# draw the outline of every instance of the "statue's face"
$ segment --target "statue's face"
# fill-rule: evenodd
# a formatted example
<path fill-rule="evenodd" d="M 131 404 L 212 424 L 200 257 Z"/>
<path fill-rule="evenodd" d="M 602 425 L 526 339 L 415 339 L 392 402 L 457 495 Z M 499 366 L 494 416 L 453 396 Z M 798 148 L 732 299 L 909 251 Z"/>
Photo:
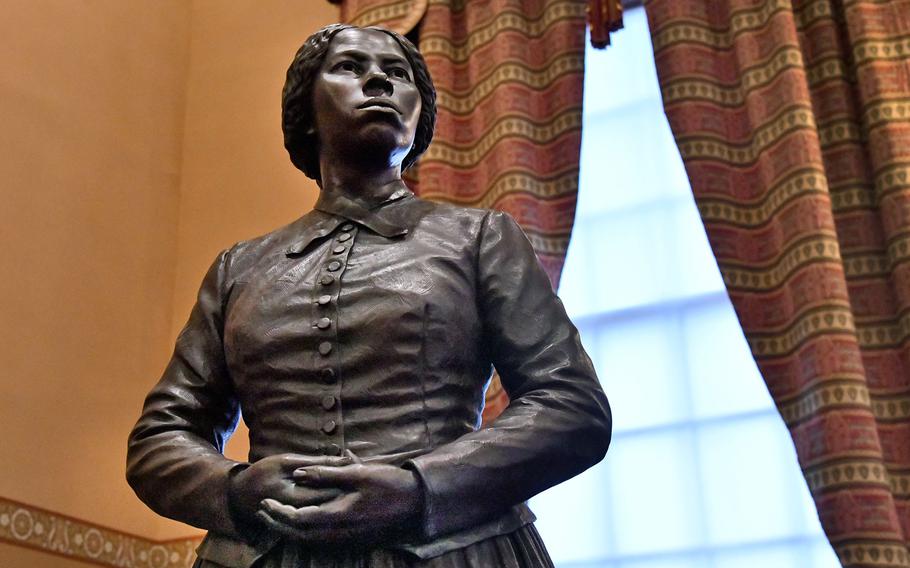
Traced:
<path fill-rule="evenodd" d="M 314 84 L 313 99 L 316 134 L 323 148 L 344 150 L 353 145 L 370 150 L 389 152 L 392 164 L 400 164 L 413 144 L 421 107 L 421 99 L 413 78 L 413 71 L 401 47 L 391 36 L 380 31 L 360 29 L 344 29 L 332 39 Z"/>

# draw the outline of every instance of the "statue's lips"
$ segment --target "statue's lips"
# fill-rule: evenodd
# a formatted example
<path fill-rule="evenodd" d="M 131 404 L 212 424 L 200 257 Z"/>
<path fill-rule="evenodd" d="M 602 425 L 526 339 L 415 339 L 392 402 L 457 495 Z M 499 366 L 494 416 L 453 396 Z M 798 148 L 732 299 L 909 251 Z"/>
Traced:
<path fill-rule="evenodd" d="M 357 107 L 358 109 L 375 108 L 387 108 L 401 114 L 401 110 L 395 104 L 390 101 L 383 99 L 371 99 L 366 102 L 362 104 Z"/>

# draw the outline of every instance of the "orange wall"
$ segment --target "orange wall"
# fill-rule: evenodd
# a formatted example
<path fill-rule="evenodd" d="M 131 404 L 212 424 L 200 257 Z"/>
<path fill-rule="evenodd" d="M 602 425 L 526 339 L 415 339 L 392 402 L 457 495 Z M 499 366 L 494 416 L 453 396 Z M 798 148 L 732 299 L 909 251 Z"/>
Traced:
<path fill-rule="evenodd" d="M 0 542 L 0 566 L 14 568 L 87 568 L 91 565 L 81 561 L 54 554 L 20 546 L 8 544 Z"/>
<path fill-rule="evenodd" d="M 172 538 L 194 534 L 191 528 L 158 518 L 137 501 L 123 479 L 125 437 L 137 417 L 143 397 L 165 366 L 177 331 L 185 320 L 203 272 L 220 249 L 294 219 L 312 206 L 316 187 L 292 168 L 280 144 L 279 97 L 284 71 L 297 47 L 314 29 L 337 18 L 337 8 L 325 2 L 181 0 L 147 2 L 43 0 L 5 5 L 0 24 L 0 217 L 0 322 L 0 359 L 4 364 L 0 390 L 0 495 L 151 538 Z"/>
<path fill-rule="evenodd" d="M 123 477 L 125 439 L 150 373 L 160 365 L 168 350 L 176 256 L 183 111 L 191 13 L 185 1 L 146 2 L 44 0 L 6 3 L 0 21 L 0 204 L 0 274 L 0 361 L 4 362 L 0 401 L 0 495 L 128 530 L 148 530 L 148 516 L 136 505 Z"/>
<path fill-rule="evenodd" d="M 312 207 L 319 188 L 292 166 L 283 147 L 280 123 L 280 95 L 287 67 L 298 47 L 311 32 L 338 19 L 337 8 L 324 0 L 314 1 L 225 2 L 218 0 L 202 0 L 193 3 L 193 25 L 183 160 L 177 269 L 173 334 L 177 333 L 186 320 L 201 278 L 219 251 L 241 240 L 261 234 L 294 220 Z"/>

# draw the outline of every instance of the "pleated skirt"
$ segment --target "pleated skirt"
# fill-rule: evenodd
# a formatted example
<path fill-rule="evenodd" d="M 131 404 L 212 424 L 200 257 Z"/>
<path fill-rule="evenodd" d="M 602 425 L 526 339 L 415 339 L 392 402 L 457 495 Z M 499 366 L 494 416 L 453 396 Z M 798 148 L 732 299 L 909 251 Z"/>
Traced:
<path fill-rule="evenodd" d="M 538 533 L 532 524 L 528 524 L 513 532 L 498 536 L 428 559 L 419 559 L 401 551 L 379 549 L 346 553 L 340 552 L 330 555 L 312 550 L 292 542 L 281 543 L 254 564 L 252 568 L 553 568 L 553 564 Z M 221 564 L 198 558 L 192 568 L 224 568 Z"/>

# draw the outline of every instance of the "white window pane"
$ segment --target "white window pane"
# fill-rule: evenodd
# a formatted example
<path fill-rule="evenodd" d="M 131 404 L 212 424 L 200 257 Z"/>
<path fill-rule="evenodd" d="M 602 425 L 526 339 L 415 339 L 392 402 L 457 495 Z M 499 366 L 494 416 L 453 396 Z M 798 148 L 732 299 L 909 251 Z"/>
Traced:
<path fill-rule="evenodd" d="M 810 559 L 810 552 L 805 543 L 800 542 L 795 544 L 785 545 L 768 545 L 757 547 L 745 547 L 716 553 L 712 568 L 760 568 L 764 567 L 785 568 L 808 568 Z"/>
<path fill-rule="evenodd" d="M 676 555 L 665 557 L 650 559 L 642 559 L 627 561 L 620 564 L 621 568 L 705 568 L 710 565 L 706 563 L 706 559 L 700 555 Z"/>
<path fill-rule="evenodd" d="M 663 239 L 656 235 L 662 232 L 662 218 L 657 211 L 640 211 L 635 214 L 604 217 L 592 225 L 588 238 L 596 244 L 596 255 L 588 259 L 597 286 L 592 302 L 592 308 L 600 312 L 613 311 L 632 306 L 638 306 L 664 299 L 668 294 L 667 284 L 663 279 L 666 265 L 671 261 L 670 250 Z"/>
<path fill-rule="evenodd" d="M 609 311 L 675 300 L 691 296 L 725 291 L 722 280 L 703 233 L 702 224 L 689 199 L 667 201 L 581 220 L 572 239 L 587 241 L 570 249 L 564 279 L 562 296 L 573 305 L 572 315 Z M 576 282 L 577 278 L 591 280 L 584 292 Z"/>
<path fill-rule="evenodd" d="M 659 96 L 659 90 L 654 69 L 653 57 L 643 57 L 642 54 L 652 54 L 651 42 L 644 10 L 627 10 L 623 16 L 624 29 L 622 33 L 613 33 L 611 46 L 606 50 L 598 50 L 588 49 L 586 54 L 585 93 L 585 113 L 594 113 L 612 110 L 643 98 Z M 641 72 L 629 73 L 630 62 L 636 67 L 641 68 Z"/>
<path fill-rule="evenodd" d="M 614 514 L 617 521 L 614 526 L 617 551 L 621 554 L 641 554 L 681 550 L 700 545 L 704 539 L 700 520 L 701 510 L 694 458 L 694 444 L 691 434 L 687 431 L 671 430 L 639 435 L 617 437 L 611 450 L 612 458 L 606 461 Z"/>
<path fill-rule="evenodd" d="M 700 428 L 698 432 L 698 451 L 703 487 L 710 489 L 705 492 L 706 522 L 710 543 L 717 545 L 726 545 L 778 539 L 813 533 L 807 526 L 807 517 L 802 496 L 805 484 L 796 462 L 794 450 L 788 434 L 775 410 L 762 415 L 721 421 Z"/>
<path fill-rule="evenodd" d="M 676 239 L 672 209 L 665 207 L 651 207 L 630 210 L 620 215 L 603 215 L 597 223 L 593 223 L 588 236 L 596 244 L 592 252 L 596 255 L 588 260 L 597 284 L 594 295 L 592 308 L 601 311 L 612 311 L 635 306 L 640 306 L 672 300 L 682 295 L 679 287 L 682 277 L 676 267 Z"/>
<path fill-rule="evenodd" d="M 535 497 L 530 504 L 533 511 L 543 513 L 535 524 L 543 536 L 548 550 L 555 563 L 559 566 L 574 562 L 592 562 L 615 554 L 615 531 L 610 519 L 612 511 L 607 505 L 610 501 L 607 465 L 603 462 L 578 476 Z"/>
<path fill-rule="evenodd" d="M 838 559 L 829 542 L 823 536 L 814 542 L 810 549 L 811 553 L 810 556 L 811 560 L 806 564 L 807 568 L 841 568 L 841 564 Z"/>
<path fill-rule="evenodd" d="M 697 417 L 712 417 L 774 408 L 774 404 L 755 363 L 728 298 L 724 295 L 710 303 L 697 305 L 685 311 L 683 322 L 686 358 L 692 382 L 693 413 Z"/>
<path fill-rule="evenodd" d="M 590 258 L 596 258 L 591 254 L 591 250 L 596 248 L 590 238 L 571 238 L 560 283 L 558 293 L 564 304 L 568 315 L 574 319 L 596 312 L 595 291 L 598 287 Z M 573 230 L 574 235 L 585 235 L 590 232 L 592 222 L 583 220 L 577 218 Z"/>
<path fill-rule="evenodd" d="M 673 234 L 675 269 L 679 286 L 678 296 L 689 296 L 714 292 L 726 292 L 720 272 L 704 231 L 704 227 L 693 199 L 690 195 L 683 199 L 675 201 L 669 231 Z"/>
<path fill-rule="evenodd" d="M 684 361 L 680 350 L 683 344 L 676 313 L 659 313 L 632 319 L 618 318 L 607 322 L 596 335 L 594 341 L 586 341 L 584 345 L 592 347 L 591 354 L 601 381 L 611 401 L 615 433 L 686 420 L 691 415 Z"/>
<path fill-rule="evenodd" d="M 613 212 L 648 204 L 667 197 L 692 197 L 685 171 L 667 124 L 655 121 L 654 116 L 663 116 L 659 100 L 626 107 L 622 113 L 587 118 L 584 122 L 580 166 L 580 182 L 587 190 L 578 197 L 577 215 L 583 218 L 605 212 Z"/>

